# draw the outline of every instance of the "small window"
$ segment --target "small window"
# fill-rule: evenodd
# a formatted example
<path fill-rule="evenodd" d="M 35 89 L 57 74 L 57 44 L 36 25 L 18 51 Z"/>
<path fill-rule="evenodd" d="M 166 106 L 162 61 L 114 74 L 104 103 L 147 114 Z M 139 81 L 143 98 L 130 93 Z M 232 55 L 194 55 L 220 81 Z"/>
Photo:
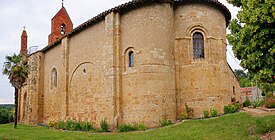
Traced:
<path fill-rule="evenodd" d="M 134 53 L 135 52 L 131 51 L 129 53 L 129 67 L 134 67 Z"/>
<path fill-rule="evenodd" d="M 57 87 L 57 70 L 54 68 L 53 67 L 51 74 L 51 89 L 54 89 L 52 88 Z"/>
<path fill-rule="evenodd" d="M 235 86 L 233 86 L 233 95 L 235 95 Z"/>
<path fill-rule="evenodd" d="M 64 24 L 65 23 L 61 24 L 61 34 L 64 35 L 66 30 L 65 31 L 66 27 L 65 29 L 66 25 Z"/>
<path fill-rule="evenodd" d="M 204 57 L 204 38 L 202 33 L 197 32 L 193 34 L 193 49 L 194 59 L 203 59 Z"/>

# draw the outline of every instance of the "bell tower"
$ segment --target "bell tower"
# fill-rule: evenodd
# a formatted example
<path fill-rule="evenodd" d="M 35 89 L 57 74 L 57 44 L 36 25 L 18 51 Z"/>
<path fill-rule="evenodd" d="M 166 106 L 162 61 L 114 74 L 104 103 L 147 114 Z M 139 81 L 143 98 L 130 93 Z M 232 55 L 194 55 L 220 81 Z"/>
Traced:
<path fill-rule="evenodd" d="M 27 33 L 25 29 L 25 26 L 21 35 L 21 48 L 20 53 L 24 55 L 25 56 L 27 56 L 27 37 L 28 39 Z"/>
<path fill-rule="evenodd" d="M 73 29 L 73 24 L 64 6 L 63 5 L 63 0 L 62 2 L 62 6 L 61 8 L 56 15 L 52 18 L 51 23 L 51 33 L 48 38 L 48 44 L 52 44 L 53 43 L 67 33 L 72 31 Z"/>

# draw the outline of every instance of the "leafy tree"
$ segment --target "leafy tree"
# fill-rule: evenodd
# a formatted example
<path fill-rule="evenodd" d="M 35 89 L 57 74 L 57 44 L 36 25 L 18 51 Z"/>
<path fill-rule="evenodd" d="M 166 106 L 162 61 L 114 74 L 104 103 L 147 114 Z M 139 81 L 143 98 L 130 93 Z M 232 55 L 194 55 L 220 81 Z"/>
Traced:
<path fill-rule="evenodd" d="M 243 87 L 248 87 L 252 86 L 251 81 L 251 79 L 246 72 L 240 69 L 235 69 L 237 70 L 234 70 L 235 75 L 237 76 L 240 82 L 240 86 Z"/>
<path fill-rule="evenodd" d="M 275 83 L 271 84 L 265 83 L 260 83 L 259 86 L 262 91 L 263 91 L 263 95 L 270 95 L 275 92 Z"/>
<path fill-rule="evenodd" d="M 18 91 L 22 86 L 26 79 L 27 79 L 29 71 L 29 67 L 22 54 L 17 55 L 15 54 L 11 55 L 13 56 L 6 56 L 6 62 L 4 62 L 4 65 L 3 74 L 8 76 L 10 82 L 15 89 L 15 93 L 14 91 L 15 97 L 15 105 L 14 122 L 14 128 L 18 127 L 17 126 L 17 122 L 18 104 Z"/>
<path fill-rule="evenodd" d="M 233 50 L 236 56 L 241 62 L 241 66 L 248 70 L 250 75 L 252 75 L 255 80 L 264 82 L 265 83 L 275 83 L 275 21 L 275 0 L 226 0 L 235 6 L 242 8 L 237 15 L 237 19 L 232 20 L 229 26 L 231 33 L 227 35 L 229 43 L 233 46 Z"/>
<path fill-rule="evenodd" d="M 234 72 L 237 77 L 238 78 L 240 82 L 240 86 L 243 87 L 250 87 L 254 85 L 255 86 L 256 86 L 256 82 L 243 70 L 239 69 L 235 69 Z M 258 87 L 262 90 L 264 94 L 269 94 L 275 92 L 275 83 L 271 84 L 262 82 L 258 82 Z M 255 84 L 252 84 L 253 83 Z"/>
<path fill-rule="evenodd" d="M 13 122 L 14 118 L 13 120 L 14 117 L 12 116 L 14 116 L 13 109 L 12 107 L 5 107 L 4 105 L 4 107 L 0 105 L 0 124 L 10 123 Z"/>

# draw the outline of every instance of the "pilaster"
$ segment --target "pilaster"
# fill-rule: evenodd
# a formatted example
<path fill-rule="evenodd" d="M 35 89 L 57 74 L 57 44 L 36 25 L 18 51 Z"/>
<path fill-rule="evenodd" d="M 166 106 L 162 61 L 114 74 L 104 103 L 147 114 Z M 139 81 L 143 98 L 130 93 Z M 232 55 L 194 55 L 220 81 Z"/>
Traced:
<path fill-rule="evenodd" d="M 122 84 L 121 83 L 121 75 L 122 71 L 121 66 L 122 66 L 121 55 L 120 28 L 120 17 L 119 13 L 116 13 L 112 12 L 105 17 L 105 31 L 107 36 L 106 37 L 108 44 L 108 45 L 112 46 L 112 50 L 113 60 L 112 64 L 113 82 L 113 111 L 114 109 L 113 116 L 113 128 L 116 129 L 117 129 L 118 124 L 122 122 L 122 119 L 123 117 L 121 113 L 121 93 L 122 93 L 121 89 Z"/>

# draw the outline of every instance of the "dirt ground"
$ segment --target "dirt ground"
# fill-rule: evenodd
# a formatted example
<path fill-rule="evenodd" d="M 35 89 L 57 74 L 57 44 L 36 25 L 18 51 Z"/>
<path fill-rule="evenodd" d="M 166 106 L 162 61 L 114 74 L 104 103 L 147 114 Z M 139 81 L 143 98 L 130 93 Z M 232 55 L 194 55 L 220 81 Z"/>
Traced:
<path fill-rule="evenodd" d="M 275 111 L 272 111 L 270 112 L 255 108 L 254 110 L 254 108 L 250 108 L 244 107 L 242 111 L 247 112 L 253 116 L 258 116 L 258 117 L 262 116 L 275 115 Z"/>
<path fill-rule="evenodd" d="M 263 134 L 265 135 L 261 136 L 261 139 L 264 140 L 275 140 L 275 132 L 270 132 L 272 133 Z"/>

